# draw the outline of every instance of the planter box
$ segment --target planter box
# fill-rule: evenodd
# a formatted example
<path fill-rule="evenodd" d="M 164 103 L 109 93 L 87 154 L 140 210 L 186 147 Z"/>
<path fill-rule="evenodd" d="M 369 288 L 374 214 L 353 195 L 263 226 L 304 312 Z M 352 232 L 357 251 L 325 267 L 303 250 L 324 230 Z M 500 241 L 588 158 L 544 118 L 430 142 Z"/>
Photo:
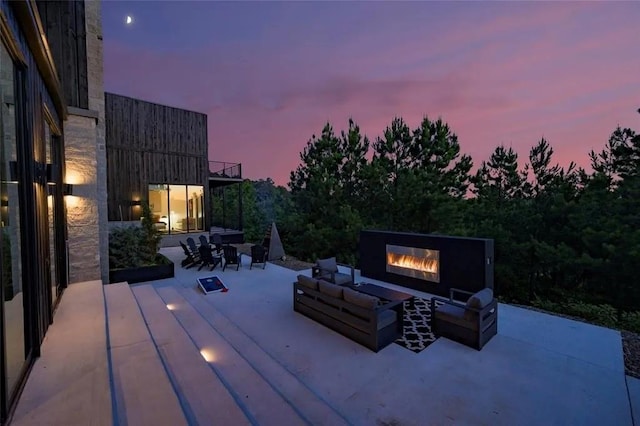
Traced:
<path fill-rule="evenodd" d="M 157 280 L 174 277 L 174 263 L 163 265 L 156 265 L 124 269 L 115 269 L 109 271 L 109 283 L 123 282 L 125 281 L 130 284 L 134 283 Z"/>

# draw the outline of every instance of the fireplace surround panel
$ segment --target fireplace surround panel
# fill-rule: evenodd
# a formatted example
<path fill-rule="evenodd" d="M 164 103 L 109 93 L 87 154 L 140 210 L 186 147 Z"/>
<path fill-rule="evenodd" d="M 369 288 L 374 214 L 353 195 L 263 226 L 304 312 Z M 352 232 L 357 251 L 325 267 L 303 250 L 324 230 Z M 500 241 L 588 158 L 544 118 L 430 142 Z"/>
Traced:
<path fill-rule="evenodd" d="M 375 279 L 442 296 L 449 296 L 449 289 L 453 287 L 471 292 L 475 292 L 485 288 L 493 288 L 494 267 L 493 262 L 494 244 L 492 239 L 469 238 L 448 236 L 368 230 L 363 230 L 360 234 L 360 262 L 361 276 Z"/>

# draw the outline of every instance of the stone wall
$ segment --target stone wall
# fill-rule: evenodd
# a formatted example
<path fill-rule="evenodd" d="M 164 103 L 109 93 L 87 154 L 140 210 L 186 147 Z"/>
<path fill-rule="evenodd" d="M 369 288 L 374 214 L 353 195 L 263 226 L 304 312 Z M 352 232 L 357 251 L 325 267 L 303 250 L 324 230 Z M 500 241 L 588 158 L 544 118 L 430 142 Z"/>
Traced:
<path fill-rule="evenodd" d="M 101 3 L 97 1 L 85 1 L 89 111 L 69 107 L 69 117 L 65 124 L 65 141 L 66 171 L 65 182 L 74 184 L 74 195 L 65 197 L 67 207 L 69 258 L 69 283 L 100 279 L 108 284 L 108 244 L 105 127 L 103 69 L 103 49 L 101 19 Z"/>
<path fill-rule="evenodd" d="M 67 210 L 69 263 L 69 283 L 73 283 L 101 279 L 101 254 L 99 248 L 100 243 L 97 164 L 96 155 L 96 131 L 97 126 L 95 118 L 70 114 L 64 125 L 65 139 L 66 182 L 73 184 L 73 196 L 65 196 Z"/>

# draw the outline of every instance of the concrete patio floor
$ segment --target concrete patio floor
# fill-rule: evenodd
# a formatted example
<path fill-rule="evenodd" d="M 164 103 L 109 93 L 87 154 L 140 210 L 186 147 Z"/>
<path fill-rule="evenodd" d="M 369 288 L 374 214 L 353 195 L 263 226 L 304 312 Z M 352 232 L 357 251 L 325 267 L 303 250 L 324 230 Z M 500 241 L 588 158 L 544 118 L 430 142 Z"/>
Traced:
<path fill-rule="evenodd" d="M 171 344 L 181 347 L 192 344 L 200 350 L 209 352 L 209 366 L 239 406 L 248 406 L 237 413 L 239 421 L 254 424 L 469 425 L 495 424 L 514 425 L 632 425 L 640 405 L 640 381 L 625 377 L 620 332 L 503 304 L 499 306 L 499 332 L 480 352 L 441 337 L 418 355 L 394 343 L 376 353 L 292 310 L 292 283 L 299 273 L 309 275 L 310 271 L 295 272 L 272 264 L 250 270 L 245 258 L 240 270 L 217 268 L 213 271 L 180 268 L 181 248 L 163 248 L 162 252 L 176 262 L 176 278 L 130 286 L 168 374 L 174 374 L 173 385 L 183 406 L 193 407 L 184 414 L 188 424 L 203 424 L 197 413 L 198 402 L 189 403 L 189 391 L 203 374 L 176 373 L 206 360 L 182 357 L 171 351 Z M 218 275 L 228 288 L 228 292 L 205 295 L 196 288 L 196 277 Z M 378 282 L 426 298 L 428 294 Z M 23 399 L 30 400 L 28 382 Z M 172 323 L 164 323 L 166 317 L 171 317 Z"/>

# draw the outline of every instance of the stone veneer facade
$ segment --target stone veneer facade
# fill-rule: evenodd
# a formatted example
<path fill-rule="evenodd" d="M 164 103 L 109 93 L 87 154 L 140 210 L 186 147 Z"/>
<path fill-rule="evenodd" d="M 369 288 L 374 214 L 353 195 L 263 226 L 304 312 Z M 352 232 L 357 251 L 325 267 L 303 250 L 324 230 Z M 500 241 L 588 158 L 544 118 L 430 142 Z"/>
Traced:
<path fill-rule="evenodd" d="M 104 283 L 108 283 L 108 238 L 107 205 L 104 92 L 103 73 L 103 47 L 101 21 L 101 3 L 97 1 L 85 1 L 88 87 L 89 110 L 70 107 L 68 120 L 64 123 L 65 141 L 65 163 L 66 171 L 65 182 L 73 184 L 73 196 L 65 197 L 67 209 L 68 233 L 69 283 L 101 279 Z"/>

